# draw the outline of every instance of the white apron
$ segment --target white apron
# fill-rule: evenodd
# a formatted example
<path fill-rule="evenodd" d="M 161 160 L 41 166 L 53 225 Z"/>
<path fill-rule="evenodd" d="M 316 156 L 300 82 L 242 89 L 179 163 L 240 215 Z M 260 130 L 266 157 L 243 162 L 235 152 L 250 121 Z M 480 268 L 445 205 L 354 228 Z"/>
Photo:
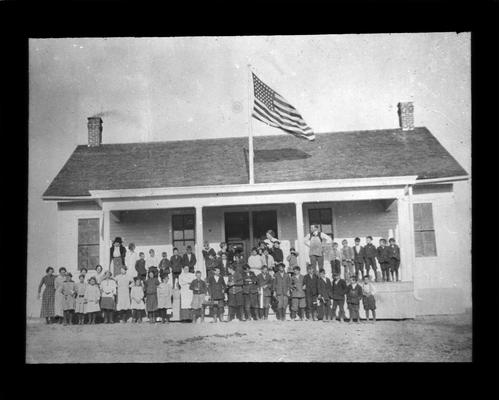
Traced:
<path fill-rule="evenodd" d="M 117 283 L 117 310 L 126 310 L 130 309 L 130 284 L 133 280 L 129 276 L 128 274 L 122 275 L 120 274 L 115 278 Z"/>
<path fill-rule="evenodd" d="M 190 309 L 193 297 L 193 292 L 189 288 L 190 284 L 195 278 L 195 274 L 182 272 L 179 276 L 180 293 L 181 301 L 181 309 Z"/>

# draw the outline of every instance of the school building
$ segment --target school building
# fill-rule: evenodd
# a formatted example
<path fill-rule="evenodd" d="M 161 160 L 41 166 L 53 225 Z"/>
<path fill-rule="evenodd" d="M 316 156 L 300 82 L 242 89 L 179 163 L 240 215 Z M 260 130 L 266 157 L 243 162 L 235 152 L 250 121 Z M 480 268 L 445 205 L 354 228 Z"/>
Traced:
<path fill-rule="evenodd" d="M 464 292 L 470 281 L 454 278 L 455 267 L 463 261 L 456 249 L 463 244 L 455 216 L 454 183 L 469 179 L 468 174 L 438 141 L 426 127 L 414 127 L 412 103 L 399 103 L 400 128 L 392 129 L 316 134 L 315 142 L 307 142 L 286 134 L 254 137 L 254 184 L 249 184 L 248 139 L 244 137 L 198 140 L 116 144 L 102 143 L 103 123 L 101 118 L 88 118 L 88 144 L 78 146 L 43 195 L 43 200 L 56 202 L 58 209 L 58 230 L 57 267 L 64 266 L 74 273 L 83 266 L 92 269 L 99 263 L 108 268 L 111 240 L 118 235 L 127 243 L 134 242 L 140 252 L 154 248 L 157 255 L 166 250 L 171 257 L 173 246 L 182 250 L 189 244 L 193 246 L 198 261 L 197 268 L 205 272 L 202 254 L 203 241 L 208 240 L 216 251 L 221 240 L 242 247 L 245 254 L 269 228 L 276 232 L 285 256 L 295 246 L 304 273 L 308 255 L 303 239 L 312 223 L 320 225 L 322 232 L 332 235 L 339 244 L 346 238 L 351 246 L 355 237 L 373 236 L 376 246 L 380 237 L 395 237 L 401 249 L 400 282 L 376 283 L 378 318 L 412 318 L 417 315 L 461 313 L 465 311 Z M 466 270 L 471 271 L 471 261 L 467 261 Z"/>

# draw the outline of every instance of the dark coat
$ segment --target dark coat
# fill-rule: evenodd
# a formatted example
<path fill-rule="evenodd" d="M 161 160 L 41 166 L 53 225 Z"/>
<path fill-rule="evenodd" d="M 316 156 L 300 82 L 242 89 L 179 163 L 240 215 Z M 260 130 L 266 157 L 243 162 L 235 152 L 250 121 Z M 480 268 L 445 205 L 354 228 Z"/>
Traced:
<path fill-rule="evenodd" d="M 223 300 L 224 298 L 224 294 L 226 290 L 227 287 L 223 278 L 220 274 L 219 279 L 217 283 L 215 279 L 213 274 L 208 279 L 208 292 L 212 300 Z"/>
<path fill-rule="evenodd" d="M 120 248 L 120 253 L 122 260 L 123 265 L 125 265 L 126 248 L 122 245 L 120 245 L 119 250 Z M 110 251 L 110 262 L 113 258 L 114 248 L 114 246 L 111 246 Z"/>
<path fill-rule="evenodd" d="M 364 263 L 365 255 L 365 250 L 363 246 L 360 246 L 360 252 L 359 250 L 358 254 L 354 245 L 352 248 L 353 249 L 354 257 L 354 263 Z"/>
<path fill-rule="evenodd" d="M 284 258 L 282 249 L 273 247 L 275 248 L 272 248 L 271 255 L 273 256 L 275 264 L 276 263 L 282 263 Z"/>
<path fill-rule="evenodd" d="M 303 289 L 304 276 L 300 274 L 298 275 L 294 275 L 291 279 L 291 297 L 296 298 L 304 298 L 305 296 L 305 292 Z"/>
<path fill-rule="evenodd" d="M 288 297 L 291 286 L 291 279 L 288 273 L 283 272 L 283 276 L 281 276 L 280 272 L 277 272 L 274 277 L 273 284 L 273 292 L 274 290 L 276 296 L 277 296 L 283 295 Z"/>
<path fill-rule="evenodd" d="M 243 281 L 243 294 L 258 293 L 257 278 L 254 272 L 252 271 L 245 271 L 242 273 Z"/>
<path fill-rule="evenodd" d="M 383 247 L 379 246 L 377 249 L 377 258 L 379 263 L 389 262 L 390 260 L 390 251 L 388 247 L 387 246 Z"/>
<path fill-rule="evenodd" d="M 347 285 L 345 280 L 341 279 L 339 279 L 336 283 L 334 279 L 332 282 L 332 299 L 335 300 L 343 300 L 345 299 L 345 295 L 347 291 Z"/>
<path fill-rule="evenodd" d="M 207 292 L 207 287 L 206 282 L 201 279 L 194 279 L 191 283 L 189 287 L 189 289 L 193 291 L 193 294 L 206 294 Z"/>
<path fill-rule="evenodd" d="M 399 260 L 400 260 L 400 249 L 398 245 L 394 244 L 393 247 L 391 245 L 386 248 L 388 248 L 388 252 L 389 258 L 393 258 Z"/>
<path fill-rule="evenodd" d="M 318 293 L 318 276 L 314 274 L 311 279 L 310 274 L 308 274 L 304 276 L 303 283 L 305 287 L 305 292 L 307 296 L 316 296 Z"/>
<path fill-rule="evenodd" d="M 215 262 L 215 266 L 219 267 L 221 272 L 221 275 L 227 275 L 228 271 L 228 267 L 230 264 L 229 260 L 227 259 L 226 258 L 226 263 L 224 267 L 223 261 L 221 257 L 218 257 Z"/>
<path fill-rule="evenodd" d="M 139 276 L 148 274 L 147 273 L 147 271 L 145 267 L 145 259 L 139 259 L 136 261 L 135 268 Z"/>
<path fill-rule="evenodd" d="M 158 268 L 161 270 L 163 270 L 170 274 L 171 271 L 171 266 L 170 259 L 169 261 L 166 257 L 165 259 L 162 258 L 159 263 Z"/>
<path fill-rule="evenodd" d="M 319 277 L 318 280 L 318 295 L 322 296 L 325 300 L 328 300 L 332 298 L 332 287 L 330 279 L 326 277 L 326 281 Z"/>
<path fill-rule="evenodd" d="M 170 259 L 171 266 L 172 270 L 172 272 L 176 273 L 180 273 L 182 272 L 183 264 L 183 260 L 182 256 L 178 255 L 172 255 L 172 257 Z"/>
<path fill-rule="evenodd" d="M 377 255 L 377 250 L 375 246 L 371 243 L 364 245 L 364 253 L 365 251 L 364 257 L 367 258 L 375 258 Z"/>
<path fill-rule="evenodd" d="M 149 278 L 144 281 L 144 291 L 145 295 L 150 295 L 157 294 L 157 287 L 158 287 L 160 283 L 158 279 L 156 278 Z"/>
<path fill-rule="evenodd" d="M 273 279 L 269 272 L 265 273 L 267 274 L 260 273 L 257 277 L 257 283 L 259 288 L 263 288 L 263 295 L 266 297 L 270 297 L 271 295 L 272 288 L 273 284 Z"/>
<path fill-rule="evenodd" d="M 347 303 L 354 304 L 359 304 L 363 294 L 361 286 L 358 283 L 354 289 L 351 284 L 349 285 L 348 286 L 346 295 L 347 297 Z"/>
<path fill-rule="evenodd" d="M 228 287 L 228 292 L 231 294 L 236 294 L 242 292 L 243 280 L 241 273 L 237 271 L 235 271 L 233 275 L 229 275 L 227 287 Z"/>
<path fill-rule="evenodd" d="M 194 253 L 191 253 L 191 260 L 189 261 L 187 254 L 186 252 L 183 256 L 183 266 L 189 266 L 189 270 L 192 271 L 197 262 L 196 257 Z"/>

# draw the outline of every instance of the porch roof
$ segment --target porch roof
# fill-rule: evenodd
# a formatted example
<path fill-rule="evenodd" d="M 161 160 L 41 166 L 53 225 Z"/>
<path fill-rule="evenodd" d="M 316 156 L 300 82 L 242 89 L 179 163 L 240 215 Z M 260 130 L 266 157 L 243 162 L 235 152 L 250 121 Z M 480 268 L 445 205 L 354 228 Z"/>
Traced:
<path fill-rule="evenodd" d="M 419 179 L 435 179 L 462 176 L 468 174 L 431 133 L 426 127 L 419 127 L 410 132 L 397 129 L 325 133 L 316 134 L 315 142 L 309 142 L 287 135 L 258 136 L 254 138 L 255 158 L 255 183 L 261 183 L 350 179 L 417 175 Z M 97 147 L 78 146 L 44 193 L 42 197 L 79 197 L 90 196 L 90 190 L 108 190 L 248 184 L 247 137 L 231 137 L 218 139 L 117 144 L 103 144 Z"/>

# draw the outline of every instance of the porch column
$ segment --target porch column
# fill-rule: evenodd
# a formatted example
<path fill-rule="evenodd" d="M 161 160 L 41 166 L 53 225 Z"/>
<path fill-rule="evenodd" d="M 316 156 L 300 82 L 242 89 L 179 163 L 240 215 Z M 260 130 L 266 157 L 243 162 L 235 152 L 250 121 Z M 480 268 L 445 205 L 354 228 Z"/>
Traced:
<path fill-rule="evenodd" d="M 102 217 L 101 239 L 100 242 L 100 264 L 103 268 L 103 270 L 110 270 L 110 256 L 109 252 L 110 246 L 110 210 L 103 210 Z"/>
<path fill-rule="evenodd" d="M 414 248 L 413 231 L 412 205 L 409 196 L 409 190 L 406 194 L 397 200 L 398 220 L 398 232 L 400 243 L 399 242 L 401 257 L 401 262 L 399 270 L 399 276 L 402 281 L 413 281 Z"/>
<path fill-rule="evenodd" d="M 297 246 L 296 250 L 299 252 L 298 261 L 300 267 L 304 268 L 306 264 L 305 256 L 304 235 L 303 208 L 303 202 L 295 202 L 296 225 L 297 239 Z"/>
<path fill-rule="evenodd" d="M 203 206 L 195 206 L 196 214 L 195 219 L 196 223 L 195 238 L 195 254 L 196 256 L 198 269 L 202 272 L 202 277 L 205 278 L 206 276 L 206 270 L 203 256 L 202 252 L 203 246 L 203 218 L 202 214 Z"/>

